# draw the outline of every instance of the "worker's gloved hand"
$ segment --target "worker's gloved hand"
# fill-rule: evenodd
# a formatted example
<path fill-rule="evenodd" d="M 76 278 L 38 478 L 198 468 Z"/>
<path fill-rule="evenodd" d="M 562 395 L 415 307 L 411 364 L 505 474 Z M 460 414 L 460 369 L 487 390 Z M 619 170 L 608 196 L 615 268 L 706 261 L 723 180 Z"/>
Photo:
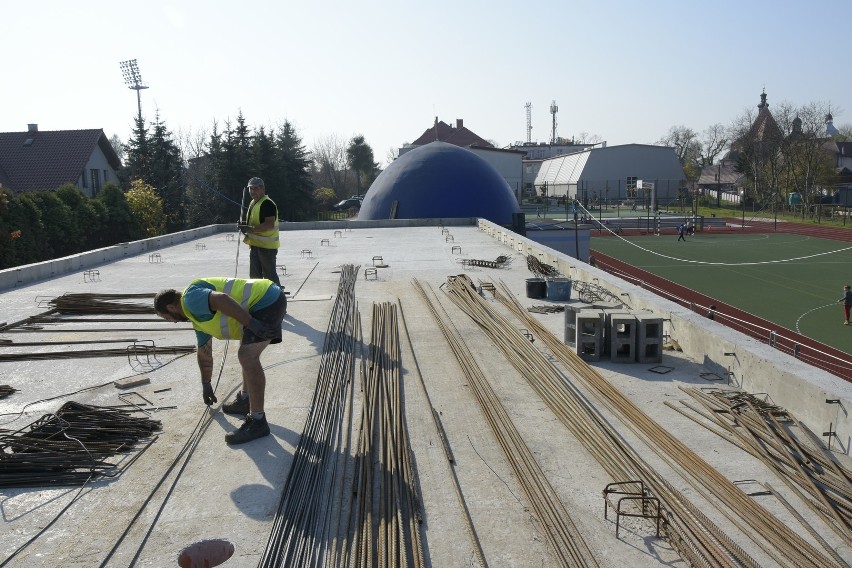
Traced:
<path fill-rule="evenodd" d="M 246 326 L 253 334 L 262 339 L 273 339 L 278 335 L 279 327 L 265 323 L 255 318 L 251 318 L 247 326 Z"/>
<path fill-rule="evenodd" d="M 218 401 L 214 393 L 213 388 L 211 383 L 203 383 L 203 399 L 205 404 L 209 406 L 217 402 Z"/>
<path fill-rule="evenodd" d="M 244 234 L 245 234 L 249 233 L 252 227 L 250 225 L 240 224 L 237 227 L 240 232 Z"/>

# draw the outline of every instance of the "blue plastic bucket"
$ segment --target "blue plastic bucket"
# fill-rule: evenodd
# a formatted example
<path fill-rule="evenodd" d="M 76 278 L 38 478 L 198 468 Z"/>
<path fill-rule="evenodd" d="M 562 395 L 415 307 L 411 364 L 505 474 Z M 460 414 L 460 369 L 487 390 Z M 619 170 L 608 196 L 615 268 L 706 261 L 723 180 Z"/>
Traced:
<path fill-rule="evenodd" d="M 567 278 L 553 278 L 547 280 L 547 287 L 546 296 L 548 300 L 561 301 L 565 301 L 570 300 L 572 281 Z"/>

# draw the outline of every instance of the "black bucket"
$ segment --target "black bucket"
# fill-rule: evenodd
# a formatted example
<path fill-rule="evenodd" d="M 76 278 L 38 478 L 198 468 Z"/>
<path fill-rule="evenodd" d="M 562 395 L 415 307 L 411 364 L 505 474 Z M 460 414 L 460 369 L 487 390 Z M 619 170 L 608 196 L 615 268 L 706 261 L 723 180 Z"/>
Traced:
<path fill-rule="evenodd" d="M 546 281 L 542 278 L 530 278 L 526 280 L 526 296 L 529 298 L 538 299 L 542 299 L 546 298 L 547 292 L 547 286 Z"/>

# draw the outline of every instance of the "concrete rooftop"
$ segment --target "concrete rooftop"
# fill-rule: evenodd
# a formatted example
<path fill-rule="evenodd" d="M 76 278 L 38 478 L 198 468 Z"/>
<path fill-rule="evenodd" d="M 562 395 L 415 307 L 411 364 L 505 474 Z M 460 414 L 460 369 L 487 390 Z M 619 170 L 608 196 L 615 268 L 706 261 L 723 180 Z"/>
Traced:
<path fill-rule="evenodd" d="M 772 402 L 787 409 L 819 435 L 830 428 L 838 433 L 832 445 L 836 459 L 849 467 L 851 385 L 596 269 L 484 221 L 282 224 L 281 282 L 291 294 L 282 344 L 269 347 L 261 358 L 267 373 L 266 410 L 273 436 L 228 448 L 223 435 L 240 423 L 217 408 L 241 386 L 236 347 L 214 340 L 214 383 L 225 358 L 212 412 L 203 405 L 195 356 L 160 356 L 154 361 L 124 356 L 0 362 L 0 382 L 19 391 L 0 401 L 0 428 L 19 430 L 69 400 L 103 406 L 133 403 L 165 408 L 148 412 L 162 423 L 162 432 L 121 475 L 75 487 L 0 488 L 0 564 L 41 530 L 45 531 L 8 562 L 8 566 L 176 566 L 182 549 L 210 538 L 233 543 L 234 554 L 223 566 L 258 566 L 272 530 L 282 491 L 311 406 L 343 264 L 360 266 L 354 290 L 365 341 L 369 340 L 371 305 L 382 301 L 401 305 L 407 334 L 400 332 L 404 411 L 422 504 L 424 553 L 427 567 L 463 567 L 480 565 L 460 502 L 466 505 L 487 566 L 541 567 L 562 565 L 543 527 L 436 322 L 412 283 L 415 278 L 429 287 L 460 333 L 491 388 L 600 567 L 688 566 L 665 540 L 656 538 L 652 521 L 623 517 L 618 539 L 612 510 L 605 520 L 602 489 L 614 480 L 479 327 L 450 303 L 442 288 L 449 276 L 465 273 L 477 282 L 504 283 L 523 306 L 559 303 L 526 298 L 526 279 L 531 277 L 524 254 L 533 254 L 573 279 L 604 284 L 617 296 L 629 298 L 632 309 L 658 314 L 684 351 L 664 351 L 662 366 L 605 362 L 590 363 L 605 380 L 729 481 L 755 480 L 779 490 L 814 524 L 838 557 L 852 563 L 849 541 L 822 526 L 768 466 L 665 404 L 690 399 L 679 387 L 729 388 L 769 394 Z M 223 225 L 116 247 L 78 258 L 2 272 L 0 282 L 0 322 L 16 322 L 47 310 L 43 301 L 68 293 L 152 293 L 167 287 L 182 288 L 196 276 L 248 276 L 248 250 Z M 62 324 L 53 332 L 0 332 L 0 338 L 20 342 L 64 341 L 68 346 L 0 347 L 0 355 L 126 346 L 131 339 L 152 341 L 158 346 L 193 346 L 194 335 L 185 324 L 152 322 Z M 764 567 L 786 564 L 759 547 L 713 503 L 715 499 L 646 442 L 578 380 L 576 388 L 635 452 Z M 753 499 L 810 543 L 816 542 L 775 497 L 755 495 Z M 564 313 L 532 314 L 561 341 Z M 500 255 L 511 256 L 507 268 L 463 267 L 461 259 L 493 260 Z M 118 389 L 112 381 L 143 373 L 151 382 L 129 389 Z M 436 409 L 455 463 L 449 464 L 431 408 Z M 129 340 L 113 344 L 73 344 L 93 337 Z M 486 291 L 482 299 L 500 314 L 509 312 Z M 553 359 L 540 336 L 532 345 Z M 365 278 L 364 269 L 376 266 L 376 278 Z"/>

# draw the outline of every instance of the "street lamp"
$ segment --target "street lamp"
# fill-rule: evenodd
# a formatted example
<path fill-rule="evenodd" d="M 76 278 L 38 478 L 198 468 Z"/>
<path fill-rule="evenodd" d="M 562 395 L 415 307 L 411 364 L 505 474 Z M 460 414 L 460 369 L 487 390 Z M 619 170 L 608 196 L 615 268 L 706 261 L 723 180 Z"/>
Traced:
<path fill-rule="evenodd" d="M 129 89 L 135 90 L 137 94 L 138 112 L 138 116 L 140 123 L 142 118 L 141 107 L 141 97 L 140 90 L 149 88 L 147 84 L 142 81 L 136 58 L 131 60 L 121 61 L 120 65 L 125 82 Z"/>

